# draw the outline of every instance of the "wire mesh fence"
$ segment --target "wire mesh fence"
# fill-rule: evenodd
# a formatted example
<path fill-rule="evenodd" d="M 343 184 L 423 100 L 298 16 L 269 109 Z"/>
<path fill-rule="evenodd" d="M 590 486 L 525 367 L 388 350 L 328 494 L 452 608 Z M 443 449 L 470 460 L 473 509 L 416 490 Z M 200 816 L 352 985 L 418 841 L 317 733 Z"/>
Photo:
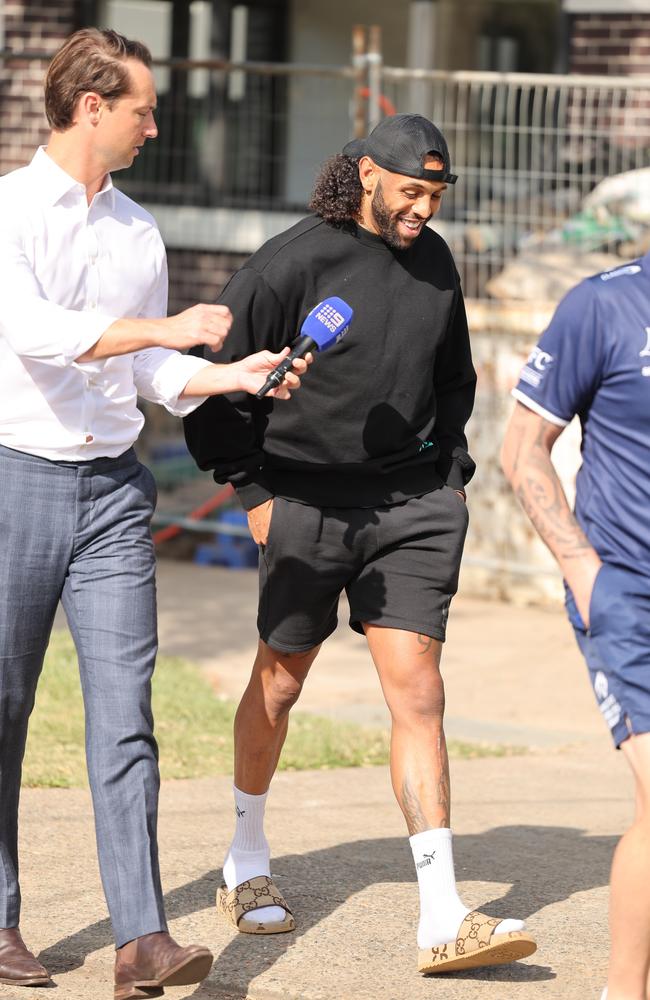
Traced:
<path fill-rule="evenodd" d="M 459 181 L 451 197 L 447 198 L 439 218 L 458 261 L 469 296 L 483 297 L 488 280 L 518 253 L 560 248 L 582 253 L 598 249 L 629 256 L 647 248 L 635 220 L 618 216 L 615 210 L 596 212 L 585 204 L 585 198 L 601 180 L 616 174 L 646 167 L 650 162 L 650 80 L 590 77 L 476 73 L 427 73 L 384 68 L 384 91 L 397 111 L 415 107 L 437 122 L 448 139 Z"/>
<path fill-rule="evenodd" d="M 468 297 L 485 298 L 489 280 L 514 256 L 557 248 L 583 253 L 598 249 L 628 257 L 647 247 L 634 219 L 585 209 L 584 199 L 602 179 L 647 166 L 650 152 L 650 79 L 421 71 L 381 66 L 378 100 L 380 114 L 416 110 L 435 120 L 447 136 L 459 182 L 447 196 L 436 224 L 452 247 Z M 370 93 L 352 67 L 303 67 L 284 64 L 221 66 L 208 71 L 202 94 L 194 97 L 188 80 L 199 64 L 189 64 L 173 69 L 170 88 L 160 101 L 160 137 L 129 175 L 128 187 L 151 203 L 304 211 L 319 164 L 342 146 L 353 133 L 360 103 L 370 118 Z"/>
<path fill-rule="evenodd" d="M 166 85 L 158 91 L 157 121 L 159 136 L 125 178 L 129 189 L 149 203 L 302 211 L 305 207 L 321 151 L 330 152 L 319 140 L 331 133 L 335 142 L 346 142 L 355 72 L 349 67 L 321 67 L 317 69 L 289 64 L 233 64 L 221 61 L 187 62 L 172 65 L 164 64 Z M 196 85 L 197 72 L 205 74 Z"/>
<path fill-rule="evenodd" d="M 641 211 L 591 205 L 587 196 L 602 179 L 646 167 L 650 151 L 650 79 L 426 71 L 383 66 L 376 53 L 372 65 L 308 66 L 285 63 L 230 63 L 223 60 L 161 61 L 157 64 L 159 137 L 118 181 L 127 192 L 151 206 L 192 206 L 199 210 L 305 211 L 318 166 L 370 121 L 390 112 L 418 111 L 432 118 L 446 133 L 459 181 L 446 197 L 435 225 L 451 245 L 469 298 L 484 298 L 490 293 L 490 282 L 512 258 L 559 248 L 579 254 L 601 249 L 627 259 L 650 248 L 647 222 Z M 5 102 L 35 87 L 33 65 L 45 57 L 23 53 L 20 58 L 4 55 Z M 8 125 L 3 142 L 14 141 L 24 106 L 2 114 Z M 192 223 L 184 224 L 183 247 L 192 248 Z"/>

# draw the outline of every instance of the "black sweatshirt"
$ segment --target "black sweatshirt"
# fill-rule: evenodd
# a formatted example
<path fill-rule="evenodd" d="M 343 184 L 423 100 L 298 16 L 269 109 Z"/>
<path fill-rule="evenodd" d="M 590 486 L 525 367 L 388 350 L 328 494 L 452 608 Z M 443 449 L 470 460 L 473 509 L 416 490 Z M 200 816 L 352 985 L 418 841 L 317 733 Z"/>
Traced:
<path fill-rule="evenodd" d="M 464 426 L 472 411 L 476 379 L 471 358 L 465 310 L 457 273 L 446 242 L 427 227 L 407 250 L 393 251 L 381 238 L 352 223 L 339 229 L 312 215 L 263 245 L 229 281 L 219 300 L 231 308 L 235 322 L 219 354 L 204 350 L 207 359 L 226 364 L 265 348 L 275 352 L 294 341 L 308 312 L 327 296 L 338 295 L 354 309 L 354 317 L 344 339 L 316 357 L 290 401 L 259 400 L 245 393 L 211 397 L 185 420 L 186 441 L 200 468 L 213 469 L 216 482 L 232 482 L 246 510 L 275 495 L 317 506 L 364 507 L 390 505 L 438 488 L 442 482 L 461 490 L 476 468 L 467 452 Z"/>

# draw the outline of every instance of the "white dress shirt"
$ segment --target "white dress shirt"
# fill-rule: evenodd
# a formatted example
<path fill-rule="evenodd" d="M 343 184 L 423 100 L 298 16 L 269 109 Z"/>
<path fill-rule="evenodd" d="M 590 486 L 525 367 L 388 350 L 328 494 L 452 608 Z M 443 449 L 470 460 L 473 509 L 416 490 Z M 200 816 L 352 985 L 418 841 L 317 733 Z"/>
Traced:
<path fill-rule="evenodd" d="M 181 416 L 192 411 L 202 399 L 178 400 L 191 376 L 208 364 L 203 360 L 160 347 L 92 362 L 77 363 L 74 359 L 87 352 L 115 319 L 167 316 L 167 276 L 165 250 L 153 217 L 112 185 L 110 175 L 88 206 L 85 187 L 67 174 L 40 147 L 30 164 L 0 178 L 0 445 L 54 460 L 81 461 L 120 455 L 134 443 L 145 419 L 137 407 L 137 396 L 162 404 L 174 415 Z"/>

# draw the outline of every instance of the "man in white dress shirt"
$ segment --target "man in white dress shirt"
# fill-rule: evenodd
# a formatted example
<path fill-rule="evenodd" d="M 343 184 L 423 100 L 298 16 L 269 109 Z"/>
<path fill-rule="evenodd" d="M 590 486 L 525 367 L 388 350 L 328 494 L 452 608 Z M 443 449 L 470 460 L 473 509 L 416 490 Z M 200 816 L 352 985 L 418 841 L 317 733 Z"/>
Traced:
<path fill-rule="evenodd" d="M 115 1000 L 161 996 L 164 987 L 201 981 L 211 968 L 212 954 L 202 946 L 179 947 L 167 932 L 158 865 L 156 827 L 159 777 L 150 701 L 150 684 L 157 646 L 154 568 L 150 523 L 156 496 L 153 476 L 137 461 L 132 446 L 143 424 L 136 396 L 160 403 L 175 415 L 186 415 L 208 395 L 235 390 L 255 392 L 283 355 L 264 352 L 232 365 L 216 365 L 177 352 L 201 343 L 219 350 L 232 321 L 227 307 L 201 304 L 167 319 L 167 279 L 164 247 L 152 216 L 112 186 L 110 171 L 129 167 L 147 139 L 156 137 L 155 92 L 148 48 L 112 32 L 89 29 L 73 34 L 50 63 L 45 90 L 46 111 L 52 130 L 47 147 L 37 151 L 30 165 L 0 178 L 0 610 L 0 982 L 25 986 L 49 983 L 49 975 L 20 938 L 17 829 L 20 777 L 29 717 L 57 603 L 62 600 L 78 652 L 86 713 L 87 755 L 101 874 L 116 941 Z M 285 399 L 300 380 L 291 372 L 276 394 Z"/>

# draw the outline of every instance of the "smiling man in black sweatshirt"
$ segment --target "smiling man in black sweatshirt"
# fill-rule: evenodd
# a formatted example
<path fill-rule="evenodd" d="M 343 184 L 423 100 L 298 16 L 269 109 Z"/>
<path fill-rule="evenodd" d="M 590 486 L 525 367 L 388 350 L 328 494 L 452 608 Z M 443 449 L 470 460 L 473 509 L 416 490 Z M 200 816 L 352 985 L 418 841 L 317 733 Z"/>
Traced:
<path fill-rule="evenodd" d="M 317 359 L 289 407 L 239 394 L 211 399 L 185 420 L 187 441 L 199 466 L 235 487 L 260 550 L 259 647 L 249 684 L 239 706 L 235 726 L 236 833 L 224 864 L 224 885 L 217 898 L 220 912 L 244 933 L 276 933 L 296 927 L 289 906 L 270 880 L 269 851 L 263 828 L 265 800 L 287 731 L 288 716 L 320 647 L 336 626 L 339 595 L 347 591 L 351 627 L 366 637 L 392 718 L 391 771 L 394 791 L 406 821 L 419 884 L 418 968 L 421 972 L 446 971 L 515 960 L 536 950 L 521 921 L 493 919 L 467 909 L 456 893 L 450 824 L 449 768 L 443 727 L 444 691 L 439 665 L 449 606 L 456 589 L 467 523 L 464 488 L 474 471 L 463 430 L 473 408 L 475 381 L 462 293 L 451 252 L 426 222 L 438 211 L 445 189 L 456 181 L 444 136 L 431 122 L 419 115 L 397 115 L 384 119 L 365 140 L 355 140 L 324 165 L 312 198 L 313 214 L 263 246 L 232 278 L 219 300 L 233 311 L 233 326 L 224 348 L 213 360 L 229 362 L 264 348 L 278 351 L 296 338 L 306 314 L 320 301 L 336 294 L 355 310 L 347 336 Z"/>

